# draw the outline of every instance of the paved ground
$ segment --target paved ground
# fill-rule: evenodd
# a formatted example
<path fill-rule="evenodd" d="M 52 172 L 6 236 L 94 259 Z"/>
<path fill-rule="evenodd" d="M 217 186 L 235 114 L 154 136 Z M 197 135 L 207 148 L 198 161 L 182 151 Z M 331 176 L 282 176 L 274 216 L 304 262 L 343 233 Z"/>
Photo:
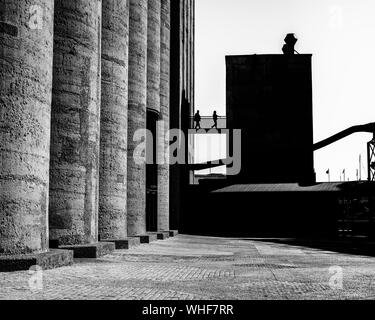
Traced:
<path fill-rule="evenodd" d="M 113 254 L 98 260 L 76 260 L 73 266 L 52 270 L 9 273 L 0 273 L 0 299 L 149 299 L 184 300 L 217 299 L 221 300 L 232 299 L 375 299 L 375 258 L 363 256 L 337 253 L 299 246 L 273 243 L 265 240 L 261 241 L 202 237 L 179 235 L 178 237 L 145 245 L 126 251 L 117 251 Z"/>

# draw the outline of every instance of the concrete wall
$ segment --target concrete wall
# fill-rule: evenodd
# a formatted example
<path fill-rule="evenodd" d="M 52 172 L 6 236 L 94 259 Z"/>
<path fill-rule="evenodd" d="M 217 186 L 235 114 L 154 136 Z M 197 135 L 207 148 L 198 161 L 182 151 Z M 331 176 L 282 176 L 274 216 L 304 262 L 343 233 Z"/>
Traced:
<path fill-rule="evenodd" d="M 127 215 L 126 211 L 127 191 L 127 139 L 128 97 L 128 50 L 129 0 L 103 0 L 102 45 L 102 82 L 101 115 L 100 164 L 99 205 L 99 233 L 101 239 L 125 239 L 127 235 Z"/>
<path fill-rule="evenodd" d="M 50 235 L 52 240 L 59 240 L 59 244 L 85 244 L 97 241 L 98 231 L 99 158 L 101 63 L 101 8 L 102 4 L 100 0 L 55 0 L 55 17 L 52 118 L 50 180 Z"/>
<path fill-rule="evenodd" d="M 139 164 L 136 163 L 133 154 L 139 143 L 133 141 L 134 134 L 138 130 L 146 130 L 146 124 L 147 81 L 147 25 L 148 17 L 147 12 L 148 4 L 148 0 L 130 0 L 129 27 L 129 62 L 128 113 L 128 138 L 127 191 L 128 236 L 134 236 L 146 233 L 146 166 L 144 162 L 145 155 L 140 155 Z"/>
<path fill-rule="evenodd" d="M 48 250 L 48 231 L 47 218 L 48 206 L 50 126 L 50 116 L 52 84 L 53 30 L 53 1 L 47 0 L 33 0 L 34 8 L 30 8 L 30 1 L 22 0 L 0 0 L 0 183 L 0 254 L 19 254 L 43 252 Z"/>

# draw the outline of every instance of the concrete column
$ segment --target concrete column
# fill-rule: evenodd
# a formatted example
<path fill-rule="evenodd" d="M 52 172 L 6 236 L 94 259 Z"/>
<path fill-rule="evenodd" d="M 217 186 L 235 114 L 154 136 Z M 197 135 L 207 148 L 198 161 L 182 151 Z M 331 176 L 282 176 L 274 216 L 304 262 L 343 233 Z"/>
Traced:
<path fill-rule="evenodd" d="M 53 1 L 47 0 L 36 0 L 31 2 L 26 0 L 0 0 L 0 255 L 7 255 L 40 253 L 48 251 L 48 201 L 50 142 L 50 119 L 52 84 L 53 32 Z"/>
<path fill-rule="evenodd" d="M 164 128 L 164 132 L 167 132 L 170 128 L 170 30 L 171 8 L 170 0 L 161 0 L 161 44 L 160 67 L 160 100 L 162 120 L 161 124 Z M 158 170 L 158 231 L 166 231 L 170 230 L 169 209 L 169 181 L 170 175 L 169 164 L 169 154 L 165 152 L 169 142 L 169 136 L 161 137 L 161 155 L 166 163 L 159 165 Z"/>
<path fill-rule="evenodd" d="M 180 91 L 181 67 L 181 33 L 180 28 L 181 6 L 182 0 L 174 0 L 170 2 L 171 8 L 171 32 L 170 55 L 170 124 L 171 128 L 180 128 L 180 102 L 181 96 Z M 180 168 L 176 166 L 170 166 L 170 203 L 169 201 L 170 208 L 170 225 L 171 229 L 178 229 L 179 225 L 180 209 L 180 201 L 179 182 Z"/>
<path fill-rule="evenodd" d="M 180 6 L 179 33 L 179 53 L 180 57 L 179 58 L 180 63 L 179 68 L 179 77 L 178 81 L 179 85 L 179 102 L 178 106 L 179 110 L 179 128 L 183 127 L 182 126 L 181 110 L 182 100 L 182 93 L 184 89 L 185 78 L 184 77 L 185 58 L 184 41 L 184 16 L 185 0 L 177 0 L 180 2 Z"/>
<path fill-rule="evenodd" d="M 191 106 L 192 108 L 191 113 L 194 114 L 195 102 L 195 0 L 192 0 L 192 24 L 191 28 L 192 38 L 192 42 L 191 47 L 192 45 L 191 53 L 192 57 L 191 70 L 192 83 L 191 102 Z"/>
<path fill-rule="evenodd" d="M 148 23 L 147 46 L 147 108 L 151 109 L 155 111 L 160 112 L 160 51 L 161 44 L 160 40 L 161 30 L 161 0 L 148 0 Z"/>
<path fill-rule="evenodd" d="M 140 154 L 136 162 L 133 156 L 139 142 L 132 141 L 137 130 L 146 130 L 146 124 L 147 81 L 147 17 L 148 0 L 130 0 L 129 9 L 129 52 L 128 115 L 128 152 L 127 175 L 128 179 L 127 194 L 128 236 L 134 236 L 146 234 L 146 173 L 145 154 Z"/>
<path fill-rule="evenodd" d="M 187 60 L 186 70 L 187 76 L 187 84 L 186 86 L 187 98 L 190 103 L 191 93 L 191 85 L 190 87 L 191 81 L 190 65 L 191 61 L 191 11 L 191 0 L 187 0 L 186 17 L 186 33 L 187 35 L 186 40 Z"/>
<path fill-rule="evenodd" d="M 188 97 L 188 89 L 187 91 L 188 83 L 188 75 L 187 71 L 188 67 L 188 19 L 188 0 L 183 0 L 184 4 L 183 9 L 183 55 L 184 57 L 183 62 L 184 60 L 183 67 L 183 79 L 184 77 L 183 84 L 183 90 L 185 90 L 186 98 Z"/>
<path fill-rule="evenodd" d="M 60 245 L 70 245 L 91 244 L 98 241 L 98 206 L 99 184 L 99 160 L 101 61 L 101 0 L 55 0 L 55 28 L 53 78 L 52 123 L 51 134 L 50 201 L 50 236 L 52 240 L 58 240 Z"/>
<path fill-rule="evenodd" d="M 194 31 L 194 20 L 193 22 L 194 16 L 194 0 L 190 0 L 190 6 L 189 11 L 190 15 L 189 20 L 189 92 L 190 90 L 189 100 L 192 107 L 193 99 L 193 93 L 194 89 L 193 84 L 194 84 L 193 71 L 194 48 L 194 43 L 193 39 Z"/>
<path fill-rule="evenodd" d="M 100 171 L 99 196 L 99 229 L 100 239 L 123 240 L 127 237 L 127 219 L 126 210 L 127 188 L 127 139 L 128 97 L 128 50 L 129 0 L 103 0 L 102 45 L 102 83 L 101 108 Z"/>

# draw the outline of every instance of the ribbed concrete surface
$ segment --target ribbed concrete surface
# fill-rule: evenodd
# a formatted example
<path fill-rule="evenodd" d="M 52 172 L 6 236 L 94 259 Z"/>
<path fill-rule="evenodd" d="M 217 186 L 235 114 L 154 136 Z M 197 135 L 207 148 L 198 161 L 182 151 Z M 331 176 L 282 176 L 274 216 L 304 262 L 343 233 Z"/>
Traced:
<path fill-rule="evenodd" d="M 183 40 L 182 44 L 183 48 L 183 87 L 185 91 L 186 95 L 186 99 L 188 96 L 188 76 L 189 78 L 188 69 L 188 18 L 188 0 L 183 0 L 183 17 L 182 21 L 183 27 Z"/>
<path fill-rule="evenodd" d="M 184 33 L 185 11 L 185 5 L 184 7 L 185 0 L 179 0 L 180 2 L 180 18 L 179 22 L 180 44 L 180 66 L 179 68 L 180 72 L 180 76 L 179 80 L 180 88 L 179 92 L 180 98 L 181 99 L 182 92 L 185 88 L 185 82 L 186 84 L 185 77 L 185 49 L 184 42 L 185 44 L 184 37 L 185 37 Z M 181 101 L 180 100 L 179 107 L 181 107 Z"/>
<path fill-rule="evenodd" d="M 194 30 L 195 20 L 194 22 L 195 17 L 194 0 L 190 0 L 190 18 L 189 35 L 190 33 L 189 40 L 189 66 L 190 82 L 189 80 L 190 92 L 189 99 L 192 106 L 194 106 L 194 81 L 195 83 L 194 74 L 194 59 L 195 55 L 194 50 L 195 45 L 194 34 L 195 34 Z"/>
<path fill-rule="evenodd" d="M 139 130 L 146 130 L 147 79 L 147 22 L 148 18 L 147 13 L 147 0 L 130 0 L 129 12 L 129 62 L 128 121 L 128 153 L 127 176 L 128 180 L 127 193 L 128 236 L 133 236 L 146 233 L 146 227 L 145 207 L 146 201 L 146 175 L 145 154 L 141 155 L 137 161 L 133 158 L 134 152 L 140 142 L 133 141 L 134 134 Z"/>
<path fill-rule="evenodd" d="M 0 156 L 0 254 L 14 254 L 37 253 L 47 251 L 48 228 L 47 224 L 48 196 L 48 179 L 50 135 L 50 113 L 52 80 L 53 16 L 53 1 L 47 0 L 36 0 L 31 2 L 24 0 L 0 0 Z M 31 4 L 35 6 L 31 12 Z"/>
<path fill-rule="evenodd" d="M 160 66 L 160 101 L 162 120 L 161 124 L 164 128 L 164 133 L 167 133 L 170 128 L 170 59 L 170 15 L 171 13 L 170 0 L 161 0 L 161 43 Z M 170 230 L 169 211 L 169 178 L 170 174 L 169 167 L 169 155 L 166 148 L 168 147 L 169 142 L 168 135 L 163 137 L 159 137 L 160 141 L 160 155 L 163 159 L 165 163 L 158 166 L 158 231 Z"/>
<path fill-rule="evenodd" d="M 68 245 L 93 243 L 97 241 L 98 225 L 99 163 L 100 102 L 101 70 L 100 49 L 101 0 L 55 0 L 55 24 L 53 84 L 52 123 L 50 181 L 50 239 L 59 239 L 60 243 Z"/>
<path fill-rule="evenodd" d="M 148 0 L 148 24 L 147 47 L 147 108 L 160 112 L 160 49 L 161 45 L 160 41 L 161 27 L 161 0 Z"/>
<path fill-rule="evenodd" d="M 186 11 L 186 26 L 187 30 L 186 45 L 187 54 L 186 58 L 187 78 L 187 97 L 190 102 L 191 100 L 191 68 L 190 70 L 191 62 L 191 54 L 190 56 L 191 48 L 191 0 L 187 0 L 186 3 L 187 6 Z"/>
<path fill-rule="evenodd" d="M 126 197 L 127 193 L 127 132 L 128 102 L 128 46 L 129 0 L 103 0 L 102 49 L 102 90 L 101 107 L 100 172 L 99 195 L 99 232 L 101 239 L 125 239 L 127 235 Z"/>

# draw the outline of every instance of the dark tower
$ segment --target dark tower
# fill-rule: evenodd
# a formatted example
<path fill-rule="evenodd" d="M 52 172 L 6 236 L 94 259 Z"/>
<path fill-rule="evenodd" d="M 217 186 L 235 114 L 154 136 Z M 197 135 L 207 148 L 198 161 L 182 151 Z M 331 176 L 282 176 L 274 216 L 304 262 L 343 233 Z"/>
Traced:
<path fill-rule="evenodd" d="M 247 183 L 311 183 L 315 181 L 313 158 L 313 127 L 311 54 L 293 54 L 296 41 L 294 35 L 287 35 L 284 49 L 285 55 L 268 55 L 230 56 L 226 57 L 227 71 L 227 106 L 228 128 L 242 129 L 242 170 L 236 181 Z"/>

